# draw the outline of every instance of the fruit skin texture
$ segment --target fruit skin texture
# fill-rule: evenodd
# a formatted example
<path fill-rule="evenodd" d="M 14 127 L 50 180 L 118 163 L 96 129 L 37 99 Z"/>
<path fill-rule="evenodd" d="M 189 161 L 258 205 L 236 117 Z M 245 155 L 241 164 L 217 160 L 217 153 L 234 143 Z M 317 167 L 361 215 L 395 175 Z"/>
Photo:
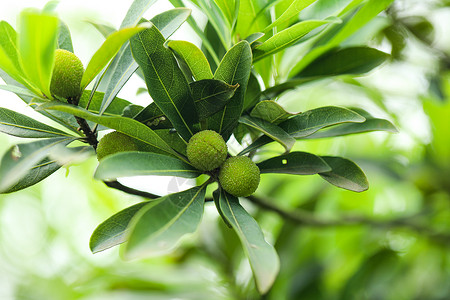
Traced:
<path fill-rule="evenodd" d="M 50 86 L 50 90 L 53 95 L 66 99 L 78 97 L 81 93 L 81 88 L 80 86 L 84 71 L 83 64 L 76 55 L 69 51 L 61 49 L 57 49 L 55 52 L 55 59 L 51 81 Z"/>
<path fill-rule="evenodd" d="M 97 157 L 99 161 L 105 157 L 119 152 L 130 151 L 138 151 L 138 147 L 133 139 L 127 135 L 116 131 L 114 131 L 105 135 L 99 142 L 97 148 Z"/>
<path fill-rule="evenodd" d="M 225 160 L 227 156 L 227 147 L 225 142 L 221 136 L 217 132 L 210 130 L 203 130 L 193 135 L 189 141 L 186 151 L 187 151 L 187 156 L 192 165 L 198 169 L 202 171 L 210 171 L 215 169 L 219 167 Z"/>
<path fill-rule="evenodd" d="M 219 183 L 224 190 L 233 195 L 239 197 L 245 197 L 254 193 L 258 186 L 260 181 L 260 171 L 258 167 L 251 159 L 246 156 L 235 156 L 227 159 L 221 167 L 219 174 Z"/>

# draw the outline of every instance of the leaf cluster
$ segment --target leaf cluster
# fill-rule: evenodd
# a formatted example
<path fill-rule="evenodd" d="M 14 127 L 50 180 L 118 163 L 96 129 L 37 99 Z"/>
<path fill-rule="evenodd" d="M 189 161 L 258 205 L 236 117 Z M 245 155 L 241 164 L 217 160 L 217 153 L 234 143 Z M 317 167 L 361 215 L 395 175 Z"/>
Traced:
<path fill-rule="evenodd" d="M 105 41 L 88 62 L 81 84 L 83 92 L 78 102 L 68 104 L 51 98 L 49 88 L 55 48 L 73 51 L 69 28 L 56 16 L 46 11 L 25 11 L 21 16 L 21 30 L 19 34 L 5 21 L 0 22 L 0 75 L 7 84 L 0 87 L 16 94 L 38 112 L 62 125 L 58 129 L 11 110 L 0 108 L 0 131 L 14 136 L 37 139 L 29 143 L 14 146 L 3 156 L 0 166 L 0 192 L 9 193 L 36 184 L 67 163 L 60 155 L 68 151 L 76 158 L 86 159 L 95 149 L 97 132 L 104 129 L 113 129 L 134 138 L 140 150 L 111 155 L 100 162 L 93 177 L 110 183 L 121 177 L 151 175 L 196 178 L 205 173 L 193 168 L 186 156 L 186 144 L 195 133 L 204 130 L 214 130 L 227 141 L 232 137 L 241 144 L 237 155 L 248 155 L 254 159 L 262 174 L 318 175 L 332 185 L 357 192 L 368 189 L 368 181 L 362 170 L 352 161 L 346 158 L 292 150 L 297 141 L 333 137 L 372 131 L 397 131 L 389 121 L 374 117 L 363 109 L 332 106 L 319 107 L 302 112 L 287 112 L 279 100 L 283 94 L 313 81 L 364 75 L 388 59 L 390 55 L 365 45 L 347 45 L 345 41 L 390 5 L 393 0 L 342 1 L 331 11 L 322 3 L 330 1 L 269 1 L 231 0 L 215 1 L 191 0 L 209 19 L 205 30 L 201 29 L 182 1 L 171 0 L 175 7 L 148 20 L 141 18 L 155 0 L 134 0 L 119 30 L 93 21 L 94 26 L 105 36 Z M 181 237 L 196 231 L 202 217 L 208 186 L 218 178 L 212 177 L 187 190 L 139 203 L 117 213 L 98 226 L 92 236 L 90 244 L 92 252 L 98 252 L 127 241 L 124 256 L 131 258 L 169 251 L 177 245 Z M 266 240 L 257 223 L 239 203 L 238 199 L 219 187 L 211 196 L 224 222 L 236 232 L 249 259 L 259 292 L 266 293 L 276 278 L 279 268 L 279 259 L 273 247 Z M 152 101 L 144 108 L 116 96 L 134 73 L 143 78 Z M 202 40 L 201 48 L 188 41 L 170 41 L 170 36 L 186 21 Z M 278 142 L 284 149 L 284 153 L 267 158 L 261 155 L 263 146 Z M 32 38 L 38 33 L 44 33 L 41 39 Z M 74 148 L 77 141 L 85 144 Z M 92 90 L 86 89 L 92 81 Z"/>

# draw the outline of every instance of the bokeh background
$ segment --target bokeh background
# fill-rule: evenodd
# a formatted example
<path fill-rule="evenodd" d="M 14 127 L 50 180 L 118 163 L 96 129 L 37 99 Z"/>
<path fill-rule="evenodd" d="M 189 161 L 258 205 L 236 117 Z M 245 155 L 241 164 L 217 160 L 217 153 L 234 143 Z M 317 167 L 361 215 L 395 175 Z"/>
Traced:
<path fill-rule="evenodd" d="M 297 143 L 295 150 L 310 151 L 319 155 L 340 155 L 356 161 L 369 177 L 370 190 L 359 194 L 339 189 L 325 183 L 318 176 L 264 175 L 257 193 L 275 205 L 299 213 L 302 223 L 290 221 L 247 202 L 241 201 L 260 223 L 268 241 L 274 244 L 281 258 L 281 272 L 273 288 L 263 299 L 437 299 L 450 299 L 450 25 L 450 1 L 433 1 L 397 0 L 389 10 L 375 19 L 347 41 L 347 45 L 365 43 L 392 54 L 392 60 L 363 77 L 341 77 L 310 83 L 284 95 L 278 100 L 289 111 L 302 111 L 325 105 L 333 105 L 364 108 L 375 116 L 390 119 L 400 131 L 396 134 L 379 132 Z M 122 261 L 119 247 L 93 255 L 88 248 L 90 235 L 97 225 L 109 216 L 141 199 L 108 188 L 102 183 L 91 179 L 97 160 L 93 158 L 84 163 L 61 169 L 39 184 L 17 193 L 0 195 L 0 299 L 222 299 L 258 299 L 248 264 L 233 232 L 225 227 L 212 204 L 208 205 L 199 231 L 183 241 L 179 248 L 169 255 L 134 261 Z M 118 27 L 132 1 L 62 0 L 57 10 L 72 32 L 75 51 L 85 65 L 104 38 L 87 21 L 92 20 Z M 126 183 L 161 195 L 187 188 L 190 182 L 150 177 L 128 179 Z M 46 1 L 35 0 L 23 1 L 1 0 L 0 18 L 15 26 L 20 11 L 27 7 L 43 7 Z M 137 76 L 127 84 L 119 96 L 140 105 L 149 104 L 149 97 L 135 92 L 145 84 Z M 0 106 L 35 116 L 32 110 L 14 95 L 0 90 Z M 171 38 L 200 43 L 186 24 Z M 145 16 L 149 18 L 172 7 L 168 2 L 159 0 Z M 19 140 L 0 133 L 0 154 Z M 266 149 L 260 156 L 283 152 L 274 144 Z M 202 14 L 194 9 L 194 16 L 202 23 Z"/>

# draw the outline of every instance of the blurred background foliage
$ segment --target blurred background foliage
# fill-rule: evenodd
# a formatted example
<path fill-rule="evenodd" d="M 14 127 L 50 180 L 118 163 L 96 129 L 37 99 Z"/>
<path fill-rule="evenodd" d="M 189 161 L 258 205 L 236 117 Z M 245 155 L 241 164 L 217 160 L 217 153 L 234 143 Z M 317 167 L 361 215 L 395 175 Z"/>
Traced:
<path fill-rule="evenodd" d="M 279 101 L 288 111 L 303 111 L 323 105 L 357 106 L 369 110 L 374 116 L 388 118 L 398 127 L 399 134 L 377 133 L 298 142 L 295 149 L 323 155 L 341 155 L 356 161 L 366 172 L 371 186 L 368 191 L 358 194 L 335 188 L 315 176 L 263 175 L 257 195 L 265 199 L 265 203 L 283 208 L 290 215 L 281 215 L 246 202 L 242 203 L 260 223 L 268 240 L 275 245 L 281 260 L 280 274 L 272 289 L 263 299 L 437 299 L 450 299 L 450 114 L 450 0 L 434 1 L 398 0 L 384 13 L 368 24 L 348 41 L 347 45 L 359 45 L 364 43 L 392 54 L 392 60 L 365 77 L 354 78 L 346 76 L 309 83 L 282 95 Z M 0 299 L 259 299 L 248 264 L 244 257 L 237 238 L 218 217 L 212 203 L 207 206 L 200 230 L 169 255 L 143 260 L 127 262 L 120 259 L 120 249 L 116 248 L 94 255 L 89 252 L 89 235 L 100 222 L 121 209 L 138 202 L 138 198 L 107 188 L 103 183 L 92 180 L 95 164 L 94 158 L 88 162 L 59 171 L 46 180 L 28 189 L 12 194 L 0 195 Z M 2 153 L 17 140 L 0 134 L 0 149 Z M 144 184 L 153 192 L 160 184 L 155 177 L 146 177 Z M 271 143 L 260 155 L 283 152 L 282 148 Z M 75 37 L 86 33 L 84 29 L 70 26 Z M 172 181 L 168 185 L 168 190 L 175 185 L 184 190 L 186 183 Z"/>

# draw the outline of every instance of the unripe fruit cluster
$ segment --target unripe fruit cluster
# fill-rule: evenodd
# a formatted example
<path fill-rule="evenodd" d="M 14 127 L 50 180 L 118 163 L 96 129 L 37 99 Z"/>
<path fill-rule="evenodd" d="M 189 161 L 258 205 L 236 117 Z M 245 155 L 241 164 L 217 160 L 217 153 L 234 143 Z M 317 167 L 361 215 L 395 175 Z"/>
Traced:
<path fill-rule="evenodd" d="M 221 186 L 224 190 L 233 195 L 239 197 L 249 196 L 257 189 L 260 179 L 260 173 L 259 169 L 251 159 L 245 156 L 231 157 L 227 159 L 227 147 L 225 142 L 221 136 L 217 132 L 210 130 L 205 130 L 197 133 L 190 139 L 187 148 L 187 155 L 189 160 L 193 166 L 202 171 L 212 171 L 220 167 L 218 179 Z"/>
<path fill-rule="evenodd" d="M 105 157 L 117 153 L 127 151 L 138 151 L 138 148 L 134 140 L 129 136 L 120 132 L 115 131 L 105 135 L 99 142 L 97 146 L 97 157 L 99 161 Z"/>
<path fill-rule="evenodd" d="M 50 86 L 50 92 L 55 96 L 66 99 L 78 97 L 81 92 L 81 81 L 83 76 L 84 70 L 82 63 L 76 55 L 69 51 L 61 49 L 57 49 L 55 52 L 55 58 L 52 76 Z"/>

